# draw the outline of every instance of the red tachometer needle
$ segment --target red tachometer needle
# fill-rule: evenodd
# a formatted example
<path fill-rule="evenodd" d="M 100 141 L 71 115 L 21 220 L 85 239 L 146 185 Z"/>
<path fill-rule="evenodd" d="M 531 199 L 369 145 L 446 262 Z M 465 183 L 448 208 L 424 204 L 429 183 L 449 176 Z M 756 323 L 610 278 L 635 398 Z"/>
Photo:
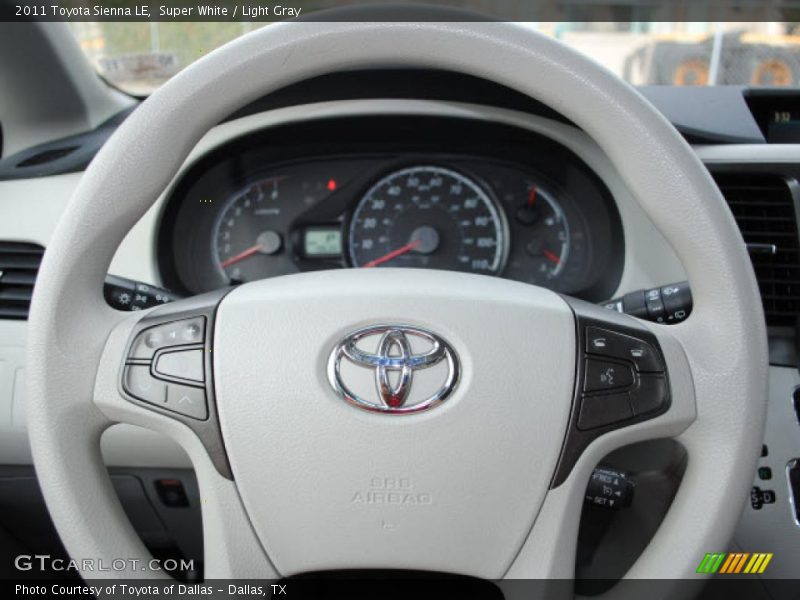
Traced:
<path fill-rule="evenodd" d="M 229 258 L 221 263 L 220 266 L 223 269 L 248 257 L 258 252 L 262 249 L 262 244 L 257 244 L 234 256 Z"/>
<path fill-rule="evenodd" d="M 364 268 L 369 268 L 377 266 L 413 250 L 421 243 L 421 240 L 414 240 L 386 254 L 367 263 L 362 266 Z"/>
<path fill-rule="evenodd" d="M 552 262 L 557 265 L 561 265 L 561 260 L 559 256 L 552 252 L 548 250 L 543 250 L 543 254 L 546 258 Z"/>

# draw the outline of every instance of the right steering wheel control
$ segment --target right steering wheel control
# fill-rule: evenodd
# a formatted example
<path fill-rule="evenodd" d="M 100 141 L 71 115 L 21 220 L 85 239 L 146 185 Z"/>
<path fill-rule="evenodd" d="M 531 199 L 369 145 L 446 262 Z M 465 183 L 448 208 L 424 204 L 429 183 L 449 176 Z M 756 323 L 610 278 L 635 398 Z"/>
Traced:
<path fill-rule="evenodd" d="M 580 412 L 578 418 L 578 430 L 587 430 L 622 423 L 630 419 L 655 413 L 666 407 L 669 401 L 664 362 L 651 333 L 643 340 L 647 332 L 617 331 L 605 326 L 587 324 L 582 327 L 584 346 L 583 366 L 579 386 L 582 390 Z"/>
<path fill-rule="evenodd" d="M 583 332 L 584 344 L 582 401 L 578 425 L 579 429 L 586 430 L 624 421 L 631 418 L 656 412 L 666 405 L 668 398 L 663 359 L 652 342 L 630 334 L 630 331 L 623 333 L 599 326 L 585 326 Z"/>
<path fill-rule="evenodd" d="M 577 359 L 577 377 L 569 430 L 552 486 L 556 487 L 564 480 L 583 451 L 594 439 L 610 431 L 659 416 L 668 410 L 670 403 L 670 389 L 666 364 L 656 336 L 639 322 L 627 316 L 610 313 L 602 307 L 564 296 L 576 316 L 578 354 Z"/>

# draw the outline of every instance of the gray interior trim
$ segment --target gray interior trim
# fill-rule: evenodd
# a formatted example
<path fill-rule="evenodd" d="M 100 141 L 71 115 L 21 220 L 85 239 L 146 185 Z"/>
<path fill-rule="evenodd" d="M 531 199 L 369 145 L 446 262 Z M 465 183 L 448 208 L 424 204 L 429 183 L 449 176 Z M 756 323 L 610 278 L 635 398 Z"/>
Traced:
<path fill-rule="evenodd" d="M 729 85 L 717 86 L 682 86 L 656 85 L 639 87 L 639 91 L 658 108 L 673 125 L 689 137 L 699 137 L 711 142 L 746 144 L 762 144 L 766 142 L 744 98 L 745 87 Z"/>

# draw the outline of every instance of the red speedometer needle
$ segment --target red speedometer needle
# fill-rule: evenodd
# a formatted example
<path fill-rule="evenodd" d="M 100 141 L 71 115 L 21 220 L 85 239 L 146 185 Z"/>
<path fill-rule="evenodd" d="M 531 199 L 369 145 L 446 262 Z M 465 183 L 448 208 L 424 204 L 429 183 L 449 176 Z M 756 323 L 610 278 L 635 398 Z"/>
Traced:
<path fill-rule="evenodd" d="M 223 269 L 244 259 L 258 252 L 262 249 L 262 244 L 257 244 L 230 258 L 220 263 L 220 267 Z"/>
<path fill-rule="evenodd" d="M 543 250 L 543 254 L 546 258 L 552 262 L 557 265 L 561 265 L 561 260 L 559 256 L 552 252 L 548 250 Z"/>
<path fill-rule="evenodd" d="M 363 265 L 363 268 L 371 268 L 387 262 L 395 258 L 413 250 L 422 242 L 418 239 L 410 242 L 386 254 Z"/>

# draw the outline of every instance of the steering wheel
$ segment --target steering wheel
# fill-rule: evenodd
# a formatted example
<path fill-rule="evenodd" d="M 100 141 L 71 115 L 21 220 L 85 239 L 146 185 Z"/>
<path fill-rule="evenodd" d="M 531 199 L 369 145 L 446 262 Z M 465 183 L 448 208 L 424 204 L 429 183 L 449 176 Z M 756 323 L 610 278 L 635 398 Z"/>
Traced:
<path fill-rule="evenodd" d="M 755 468 L 765 416 L 767 353 L 764 319 L 754 275 L 736 224 L 707 171 L 669 122 L 628 85 L 590 60 L 550 39 L 510 23 L 284 23 L 246 35 L 198 60 L 151 95 L 116 131 L 89 166 L 57 227 L 42 262 L 29 318 L 29 424 L 35 467 L 53 520 L 72 557 L 150 559 L 123 512 L 99 453 L 99 438 L 116 421 L 150 428 L 177 440 L 193 461 L 202 498 L 206 575 L 210 578 L 268 578 L 321 570 L 356 568 L 420 569 L 492 578 L 572 578 L 583 493 L 593 468 L 609 451 L 635 442 L 671 436 L 686 448 L 689 464 L 668 514 L 627 578 L 688 578 L 705 553 L 728 543 L 748 492 L 750 468 Z M 140 313 L 114 312 L 102 299 L 103 278 L 122 238 L 165 189 L 202 135 L 242 105 L 288 84 L 337 70 L 375 67 L 425 67 L 466 73 L 516 89 L 558 110 L 590 135 L 613 162 L 632 194 L 681 259 L 691 284 L 695 309 L 685 322 L 671 326 L 648 324 L 525 284 L 483 276 L 421 270 L 357 269 L 299 274 L 241 285 Z M 614 364 L 628 391 L 612 393 L 604 388 L 596 364 Z M 87 576 L 160 577 L 164 574 L 127 570 Z"/>

